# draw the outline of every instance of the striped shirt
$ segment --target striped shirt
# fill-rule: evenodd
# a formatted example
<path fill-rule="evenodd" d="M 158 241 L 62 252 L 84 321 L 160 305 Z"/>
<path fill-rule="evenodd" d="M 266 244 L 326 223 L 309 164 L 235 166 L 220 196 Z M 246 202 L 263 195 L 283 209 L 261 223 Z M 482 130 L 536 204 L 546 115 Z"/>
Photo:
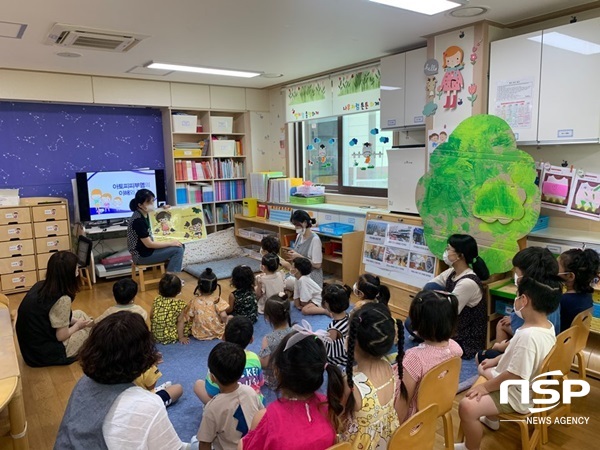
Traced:
<path fill-rule="evenodd" d="M 347 354 L 344 343 L 349 331 L 349 318 L 346 313 L 345 318 L 334 320 L 330 323 L 327 329 L 328 331 L 332 329 L 338 331 L 341 336 L 332 342 L 325 342 L 325 346 L 327 351 L 328 362 L 340 366 L 345 366 L 347 362 Z"/>

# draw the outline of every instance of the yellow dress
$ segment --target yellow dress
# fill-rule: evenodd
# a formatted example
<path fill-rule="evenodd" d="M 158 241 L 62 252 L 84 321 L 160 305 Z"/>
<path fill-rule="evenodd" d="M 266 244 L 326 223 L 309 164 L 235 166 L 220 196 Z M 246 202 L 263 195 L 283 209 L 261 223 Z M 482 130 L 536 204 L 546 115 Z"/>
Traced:
<path fill-rule="evenodd" d="M 394 406 L 394 398 L 393 394 L 387 404 L 381 405 L 377 395 L 378 391 L 393 383 L 395 388 L 396 379 L 390 369 L 391 376 L 389 380 L 377 389 L 362 372 L 355 373 L 353 379 L 355 386 L 360 392 L 362 399 L 362 406 L 360 410 L 354 413 L 354 417 L 349 422 L 346 430 L 342 436 L 342 440 L 350 442 L 354 450 L 386 450 L 392 434 L 400 426 Z"/>
<path fill-rule="evenodd" d="M 204 340 L 221 339 L 226 324 L 222 322 L 219 314 L 229 308 L 229 304 L 217 295 L 212 294 L 204 295 L 197 296 L 191 301 L 188 312 L 188 316 L 192 321 L 192 326 L 191 331 L 193 336 L 199 340 Z"/>

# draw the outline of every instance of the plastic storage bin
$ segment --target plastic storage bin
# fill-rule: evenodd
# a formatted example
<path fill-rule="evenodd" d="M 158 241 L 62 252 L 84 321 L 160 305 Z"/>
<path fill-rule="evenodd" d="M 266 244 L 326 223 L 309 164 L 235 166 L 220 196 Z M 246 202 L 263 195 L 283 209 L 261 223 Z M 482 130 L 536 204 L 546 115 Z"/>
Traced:
<path fill-rule="evenodd" d="M 346 233 L 354 231 L 354 227 L 349 224 L 345 224 L 337 222 L 331 222 L 333 223 L 321 224 L 319 226 L 319 232 L 335 236 L 340 236 Z"/>
<path fill-rule="evenodd" d="M 231 134 L 233 129 L 233 117 L 221 116 L 214 116 L 210 118 L 211 129 L 211 133 L 216 134 Z"/>
<path fill-rule="evenodd" d="M 325 203 L 325 196 L 300 197 L 296 196 L 290 196 L 290 203 L 294 204 L 305 205 L 320 204 Z"/>
<path fill-rule="evenodd" d="M 247 228 L 242 228 L 238 230 L 239 236 L 258 242 L 260 242 L 266 236 L 270 235 L 277 236 L 277 233 L 266 230 L 260 228 L 252 227 Z"/>
<path fill-rule="evenodd" d="M 176 133 L 197 133 L 197 116 L 191 115 L 175 114 L 172 116 L 173 132 Z"/>
<path fill-rule="evenodd" d="M 261 246 L 253 244 L 250 245 L 242 246 L 242 249 L 245 255 L 251 258 L 261 261 L 262 257 L 260 252 L 261 248 Z"/>
<path fill-rule="evenodd" d="M 549 224 L 549 216 L 546 216 L 540 215 L 536 224 L 532 230 L 532 231 L 536 231 L 548 228 Z"/>

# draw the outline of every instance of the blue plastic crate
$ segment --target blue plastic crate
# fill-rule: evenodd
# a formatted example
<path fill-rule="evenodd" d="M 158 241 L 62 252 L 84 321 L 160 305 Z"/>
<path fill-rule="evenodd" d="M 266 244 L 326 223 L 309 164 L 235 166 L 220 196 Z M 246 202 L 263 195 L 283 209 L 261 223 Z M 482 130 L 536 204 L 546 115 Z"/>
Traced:
<path fill-rule="evenodd" d="M 536 224 L 532 230 L 533 231 L 537 231 L 548 228 L 549 224 L 549 216 L 546 216 L 540 215 Z"/>
<path fill-rule="evenodd" d="M 333 223 L 321 224 L 319 226 L 319 232 L 322 233 L 335 236 L 340 236 L 346 233 L 354 231 L 354 227 L 350 224 L 346 224 L 342 223 L 332 222 Z"/>
<path fill-rule="evenodd" d="M 514 302 L 510 302 L 496 298 L 495 301 L 495 312 L 504 316 L 509 315 L 513 312 Z"/>

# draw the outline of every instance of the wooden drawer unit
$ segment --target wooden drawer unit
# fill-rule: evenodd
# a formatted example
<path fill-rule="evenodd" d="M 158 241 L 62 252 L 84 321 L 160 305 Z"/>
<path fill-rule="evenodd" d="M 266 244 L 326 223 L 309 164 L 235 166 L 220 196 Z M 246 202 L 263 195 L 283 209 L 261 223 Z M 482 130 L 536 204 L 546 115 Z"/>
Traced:
<path fill-rule="evenodd" d="M 39 238 L 35 239 L 36 247 L 36 253 L 40 254 L 43 253 L 51 253 L 62 250 L 71 250 L 70 236 L 52 236 L 54 237 Z"/>
<path fill-rule="evenodd" d="M 14 241 L 4 242 L 0 242 L 0 255 L 3 257 L 10 257 L 17 256 L 30 255 L 34 254 L 34 249 L 33 240 L 29 239 L 30 240 Z"/>
<path fill-rule="evenodd" d="M 29 255 L 25 256 L 22 256 L 10 258 L 4 258 L 0 259 L 0 274 L 7 274 L 19 272 L 31 271 L 36 269 L 36 261 L 34 255 Z"/>
<path fill-rule="evenodd" d="M 68 235 L 68 221 L 56 221 L 54 222 L 36 222 L 33 224 L 35 237 L 46 237 L 64 235 Z"/>
<path fill-rule="evenodd" d="M 29 239 L 33 237 L 32 232 L 31 224 L 27 223 L 22 224 L 0 225 L 0 241 L 12 241 L 16 240 Z"/>
<path fill-rule="evenodd" d="M 26 272 L 10 274 L 0 275 L 0 282 L 2 291 L 9 291 L 28 288 L 34 285 L 37 281 L 37 273 L 35 270 Z"/>
<path fill-rule="evenodd" d="M 35 206 L 31 208 L 32 210 L 33 222 L 41 222 L 61 220 L 67 220 L 68 213 L 67 208 L 65 204 L 53 204 L 49 204 L 41 206 Z"/>
<path fill-rule="evenodd" d="M 19 223 L 29 223 L 31 220 L 30 209 L 27 207 L 5 207 L 0 210 L 0 225 Z"/>
<path fill-rule="evenodd" d="M 36 255 L 36 259 L 37 265 L 38 270 L 45 270 L 47 267 L 48 261 L 54 252 L 50 253 L 39 253 Z"/>

